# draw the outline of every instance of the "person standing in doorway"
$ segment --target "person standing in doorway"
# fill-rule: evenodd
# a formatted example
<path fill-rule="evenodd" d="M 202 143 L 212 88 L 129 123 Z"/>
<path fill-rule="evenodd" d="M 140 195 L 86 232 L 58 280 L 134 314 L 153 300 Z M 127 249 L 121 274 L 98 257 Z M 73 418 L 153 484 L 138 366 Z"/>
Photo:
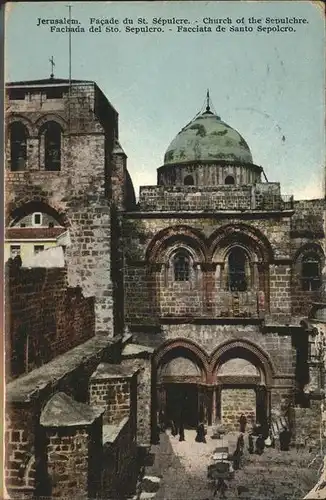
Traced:
<path fill-rule="evenodd" d="M 256 441 L 256 454 L 261 455 L 262 455 L 264 450 L 265 446 L 264 438 L 263 438 L 262 434 L 259 434 Z"/>
<path fill-rule="evenodd" d="M 178 433 L 174 417 L 171 421 L 171 432 L 172 436 L 176 436 Z"/>
<path fill-rule="evenodd" d="M 203 422 L 200 422 L 197 427 L 197 432 L 195 440 L 196 442 L 205 443 L 206 443 L 206 437 L 205 439 L 206 432 L 205 427 Z"/>
<path fill-rule="evenodd" d="M 179 439 L 180 443 L 181 441 L 185 441 L 184 426 L 183 420 L 181 420 L 179 430 Z"/>
<path fill-rule="evenodd" d="M 290 444 L 291 440 L 291 433 L 287 428 L 285 425 L 279 435 L 280 445 L 280 450 L 283 451 L 289 451 Z"/>
<path fill-rule="evenodd" d="M 248 450 L 250 454 L 253 454 L 254 452 L 254 440 L 253 435 L 251 432 L 248 437 L 248 444 L 249 442 Z"/>
<path fill-rule="evenodd" d="M 245 433 L 245 431 L 247 423 L 247 419 L 245 415 L 243 414 L 241 414 L 239 421 L 240 427 L 240 431 L 241 433 Z"/>

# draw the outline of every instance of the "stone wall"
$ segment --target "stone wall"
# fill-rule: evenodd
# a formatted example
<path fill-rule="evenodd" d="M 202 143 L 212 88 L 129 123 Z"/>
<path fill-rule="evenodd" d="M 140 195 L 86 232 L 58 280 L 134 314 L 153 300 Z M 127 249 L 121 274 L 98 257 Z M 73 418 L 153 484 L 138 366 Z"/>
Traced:
<path fill-rule="evenodd" d="M 152 386 L 151 382 L 152 374 L 152 365 L 150 359 L 122 359 L 122 366 L 123 366 L 130 370 L 138 370 L 137 381 L 137 442 L 138 446 L 149 446 L 151 441 L 151 422 L 152 400 Z"/>
<path fill-rule="evenodd" d="M 319 448 L 321 444 L 321 438 L 323 443 L 325 442 L 325 436 L 322 428 L 322 409 L 321 411 L 322 400 L 311 400 L 309 408 L 294 407 L 292 411 L 292 416 L 294 436 L 293 437 L 295 441 L 298 445 L 305 445 L 311 447 Z"/>
<path fill-rule="evenodd" d="M 286 265 L 282 264 L 280 265 L 272 265 L 269 270 L 270 298 L 270 315 L 274 321 L 280 321 L 278 322 L 288 323 L 291 316 L 291 268 L 290 263 Z"/>
<path fill-rule="evenodd" d="M 123 239 L 125 250 L 124 284 L 125 294 L 125 317 L 127 324 L 148 324 L 159 323 L 162 316 L 173 316 L 219 317 L 224 316 L 257 317 L 263 314 L 271 314 L 271 320 L 289 322 L 291 308 L 290 215 L 279 218 L 272 217 L 251 219 L 249 223 L 239 218 L 225 219 L 199 216 L 190 220 L 184 213 L 179 219 L 173 217 L 148 217 L 144 214 L 128 214 L 123 219 Z M 228 241 L 246 246 L 261 264 L 253 264 L 248 272 L 249 290 L 245 293 L 239 293 L 239 302 L 234 305 L 233 297 L 227 288 L 227 262 L 225 262 L 225 247 Z M 187 248 L 193 253 L 190 278 L 188 282 L 176 282 L 173 278 L 173 266 L 169 260 L 169 251 L 178 245 Z M 264 301 L 260 311 L 258 296 L 263 291 Z"/>
<path fill-rule="evenodd" d="M 324 233 L 323 220 L 323 212 L 325 209 L 325 199 L 316 199 L 312 200 L 299 200 L 294 202 L 295 213 L 293 217 L 291 227 L 292 237 L 304 237 L 308 238 L 319 237 L 323 237 Z"/>
<path fill-rule="evenodd" d="M 100 361 L 109 357 L 110 345 L 107 340 L 100 337 L 93 338 L 52 361 L 8 383 L 6 389 L 6 406 L 5 410 L 6 422 L 6 430 L 5 435 L 6 445 L 5 473 L 7 489 L 18 492 L 18 499 L 24 489 L 35 488 L 34 468 L 35 460 L 39 456 L 43 441 L 39 423 L 41 410 L 49 399 L 59 390 L 64 391 L 78 401 L 86 402 L 88 398 L 88 388 L 89 378 Z M 45 463 L 44 457 L 40 465 Z M 44 475 L 41 469 L 41 478 Z"/>
<path fill-rule="evenodd" d="M 47 434 L 48 441 L 47 450 L 47 470 L 50 480 L 50 485 L 51 496 L 55 498 L 66 497 L 75 499 L 78 494 L 78 498 L 95 498 L 101 491 L 101 463 L 100 461 L 102 449 L 100 422 L 96 422 L 90 432 L 84 428 L 60 429 L 49 430 Z"/>
<path fill-rule="evenodd" d="M 102 498 L 124 498 L 124 495 L 130 494 L 135 491 L 137 478 L 138 466 L 136 460 L 136 449 L 134 437 L 130 421 L 126 416 L 117 426 L 104 426 L 103 431 L 103 448 L 102 457 L 103 461 L 102 484 Z"/>
<path fill-rule="evenodd" d="M 4 435 L 5 450 L 6 456 L 6 462 L 4 470 L 4 475 L 7 487 L 20 488 L 20 490 L 29 490 L 33 491 L 35 487 L 35 450 L 34 446 L 35 436 L 35 424 L 32 411 L 28 408 L 16 409 L 12 408 L 10 414 L 6 413 L 6 427 Z"/>
<path fill-rule="evenodd" d="M 108 195 L 110 191 L 109 160 L 115 138 L 118 134 L 117 114 L 95 84 L 90 81 L 83 84 L 73 84 L 69 95 L 69 86 L 44 90 L 29 88 L 23 88 L 29 97 L 24 100 L 8 99 L 7 122 L 15 121 L 17 113 L 28 129 L 27 152 L 27 171 L 15 172 L 10 171 L 10 159 L 9 140 L 7 145 L 6 166 L 6 211 L 7 223 L 29 212 L 39 211 L 52 214 L 61 224 L 70 229 L 71 245 L 66 251 L 69 287 L 81 286 L 85 298 L 95 296 L 96 332 L 113 336 L 113 307 L 110 248 L 111 216 Z M 62 127 L 61 148 L 61 171 L 45 171 L 42 162 L 42 143 L 40 137 L 41 127 L 49 120 L 55 120 Z M 50 95 L 52 90 L 61 91 L 61 98 L 55 98 Z"/>
<path fill-rule="evenodd" d="M 19 266 L 18 258 L 8 263 L 6 275 L 7 280 L 6 293 L 7 322 L 6 329 L 6 351 L 8 355 L 7 378 L 14 377 L 32 370 L 94 336 L 95 332 L 94 298 L 84 298 L 81 288 L 67 288 L 67 269 L 26 269 Z"/>
<path fill-rule="evenodd" d="M 229 389 L 223 388 L 221 392 L 221 422 L 224 428 L 228 431 L 239 431 L 239 421 L 242 414 L 246 415 L 247 421 L 247 428 L 248 430 L 252 428 L 256 421 L 256 395 L 254 389 L 236 388 Z"/>
<path fill-rule="evenodd" d="M 325 200 L 320 199 L 314 200 L 305 200 L 295 201 L 295 213 L 292 219 L 291 224 L 292 252 L 293 265 L 292 272 L 292 315 L 298 317 L 303 317 L 308 316 L 311 307 L 311 303 L 320 301 L 321 297 L 321 289 L 311 290 L 304 290 L 302 284 L 302 259 L 305 254 L 314 254 L 320 261 L 320 272 L 324 266 L 325 258 L 323 247 L 325 239 L 324 228 L 324 219 L 323 212 L 325 209 Z"/>
<path fill-rule="evenodd" d="M 237 186 L 173 186 L 142 186 L 140 189 L 139 207 L 141 211 L 179 211 L 248 210 L 282 210 L 291 207 L 290 201 L 288 204 L 283 201 L 280 194 L 280 186 L 276 183 L 264 184 L 258 184 L 254 187 L 249 185 Z"/>
<path fill-rule="evenodd" d="M 125 417 L 129 418 L 132 413 L 135 419 L 136 408 L 134 402 L 136 394 L 135 379 L 132 380 L 130 377 L 119 376 L 98 379 L 96 374 L 92 376 L 90 384 L 90 405 L 96 408 L 104 408 L 103 421 L 104 424 L 111 424 L 119 422 Z"/>
<path fill-rule="evenodd" d="M 272 362 L 277 374 L 282 374 L 289 383 L 294 376 L 295 354 L 295 350 L 292 345 L 291 336 L 276 332 L 261 332 L 259 325 L 230 324 L 226 325 L 218 324 L 183 324 L 177 323 L 175 324 L 166 324 L 161 326 L 160 330 L 150 332 L 139 331 L 135 331 L 134 336 L 137 341 L 157 348 L 164 342 L 176 340 L 180 338 L 189 340 L 189 344 L 193 343 L 200 346 L 207 354 L 207 358 L 220 345 L 228 341 L 235 341 L 239 339 L 253 343 L 261 347 L 263 351 L 267 353 Z"/>

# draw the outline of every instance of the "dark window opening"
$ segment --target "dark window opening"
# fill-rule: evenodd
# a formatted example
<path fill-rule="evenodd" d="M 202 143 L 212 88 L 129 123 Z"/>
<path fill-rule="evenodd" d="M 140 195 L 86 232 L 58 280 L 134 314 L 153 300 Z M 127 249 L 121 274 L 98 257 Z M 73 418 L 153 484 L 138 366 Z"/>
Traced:
<path fill-rule="evenodd" d="M 235 184 L 235 180 L 233 176 L 230 175 L 226 177 L 225 180 L 225 184 L 228 185 L 233 185 Z"/>
<path fill-rule="evenodd" d="M 235 248 L 231 250 L 228 259 L 228 267 L 229 271 L 228 276 L 228 286 L 231 291 L 240 291 L 242 292 L 247 290 L 246 264 L 246 256 L 244 251 L 240 248 Z"/>
<path fill-rule="evenodd" d="M 34 255 L 36 255 L 44 250 L 44 245 L 34 245 Z"/>
<path fill-rule="evenodd" d="M 194 180 L 193 176 L 189 175 L 187 175 L 184 179 L 184 185 L 194 185 Z"/>
<path fill-rule="evenodd" d="M 189 281 L 190 277 L 190 270 L 189 259 L 186 255 L 180 254 L 174 258 L 174 277 L 175 281 Z"/>
<path fill-rule="evenodd" d="M 9 89 L 8 92 L 9 100 L 25 100 L 26 91 L 21 89 Z"/>
<path fill-rule="evenodd" d="M 22 228 L 26 227 L 26 223 L 20 223 L 20 227 Z"/>
<path fill-rule="evenodd" d="M 302 289 L 305 291 L 313 291 L 318 290 L 321 286 L 321 267 L 319 259 L 314 255 L 308 255 L 303 258 L 302 263 Z"/>
<path fill-rule="evenodd" d="M 14 122 L 10 128 L 10 137 L 11 159 L 11 171 L 21 171 L 25 170 L 26 165 L 27 153 L 27 132 L 26 128 L 22 123 L 18 122 Z"/>
<path fill-rule="evenodd" d="M 53 122 L 46 123 L 44 134 L 45 163 L 45 169 L 49 171 L 59 171 L 61 162 L 61 127 L 57 123 Z"/>
<path fill-rule="evenodd" d="M 53 228 L 54 226 L 54 222 L 49 222 L 48 226 L 49 228 Z"/>
<path fill-rule="evenodd" d="M 47 99 L 51 99 L 62 98 L 64 93 L 62 88 L 54 88 L 56 87 L 49 89 L 46 90 L 46 95 Z"/>
<path fill-rule="evenodd" d="M 42 221 L 42 214 L 40 213 L 34 213 L 33 216 L 33 225 L 41 225 Z"/>

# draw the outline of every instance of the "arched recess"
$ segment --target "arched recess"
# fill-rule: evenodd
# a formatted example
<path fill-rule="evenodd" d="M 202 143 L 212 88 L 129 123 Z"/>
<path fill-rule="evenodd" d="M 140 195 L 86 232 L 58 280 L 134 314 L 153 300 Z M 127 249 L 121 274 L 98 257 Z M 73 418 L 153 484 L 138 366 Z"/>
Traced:
<path fill-rule="evenodd" d="M 267 354 L 259 347 L 246 339 L 238 339 L 225 342 L 212 353 L 210 360 L 211 382 L 216 386 L 214 411 L 216 416 L 230 430 L 239 430 L 239 420 L 242 414 L 246 415 L 247 421 L 250 429 L 258 421 L 265 429 L 270 417 L 271 405 L 271 390 L 273 378 L 275 374 L 273 365 Z M 229 363 L 229 368 L 223 372 L 223 367 L 228 367 Z"/>
<path fill-rule="evenodd" d="M 275 375 L 275 369 L 271 360 L 267 353 L 263 349 L 247 339 L 238 339 L 225 342 L 217 347 L 210 357 L 209 368 L 210 366 L 210 375 L 213 381 L 214 380 L 219 369 L 225 362 L 233 358 L 241 358 L 246 360 L 256 366 L 258 370 L 262 370 L 266 386 L 271 387 L 273 379 Z"/>
<path fill-rule="evenodd" d="M 71 225 L 69 219 L 66 214 L 62 209 L 57 209 L 50 205 L 47 199 L 43 199 L 39 197 L 33 200 L 29 199 L 24 199 L 19 202 L 11 204 L 12 208 L 8 210 L 7 219 L 7 226 L 11 226 L 15 225 L 18 221 L 27 215 L 36 212 L 46 213 L 52 217 L 61 225 L 68 228 Z"/>
<path fill-rule="evenodd" d="M 42 130 L 42 129 L 47 122 L 54 122 L 58 124 L 61 128 L 65 135 L 68 131 L 68 122 L 59 115 L 55 113 L 49 113 L 44 116 L 44 115 L 37 120 L 34 124 L 35 129 L 38 130 L 38 134 L 40 134 Z"/>
<path fill-rule="evenodd" d="M 303 256 L 311 252 L 315 253 L 320 259 L 322 262 L 325 258 L 325 256 L 322 246 L 317 243 L 307 243 L 303 245 L 302 245 L 295 253 L 293 261 L 296 262 L 301 261 Z"/>
<path fill-rule="evenodd" d="M 194 342 L 183 338 L 178 338 L 166 342 L 158 348 L 153 357 L 153 389 L 152 400 L 153 404 L 152 421 L 152 429 L 156 429 L 158 422 L 164 420 L 166 425 L 170 425 L 171 421 L 178 422 L 182 420 L 185 426 L 194 427 L 198 424 L 199 413 L 203 412 L 206 404 L 205 397 L 208 369 L 208 356 L 206 352 Z"/>
<path fill-rule="evenodd" d="M 299 248 L 296 252 L 294 257 L 293 276 L 293 282 L 295 287 L 305 291 L 313 291 L 318 292 L 322 284 L 322 271 L 325 264 L 325 255 L 321 245 L 314 243 L 307 243 Z"/>
<path fill-rule="evenodd" d="M 207 377 L 209 370 L 208 354 L 196 343 L 187 339 L 179 338 L 177 339 L 169 340 L 161 345 L 154 354 L 153 359 L 155 369 L 157 374 L 158 369 L 163 365 L 174 357 L 179 356 L 177 357 L 184 356 L 197 364 L 201 371 L 201 378 L 204 383 L 207 379 Z"/>
<path fill-rule="evenodd" d="M 166 253 L 167 249 L 180 244 L 180 246 L 184 245 L 192 249 L 196 256 L 198 262 L 206 260 L 206 252 L 205 237 L 201 232 L 186 225 L 181 225 L 177 226 L 171 226 L 157 233 L 149 244 L 146 250 L 145 257 L 146 261 L 151 263 L 162 262 Z"/>
<path fill-rule="evenodd" d="M 257 229 L 246 224 L 238 223 L 234 224 L 229 224 L 221 227 L 211 234 L 208 240 L 208 258 L 212 260 L 216 265 L 220 266 L 219 276 L 219 280 L 222 290 L 232 291 L 229 286 L 230 282 L 230 266 L 229 257 L 231 252 L 236 248 L 241 249 L 245 256 L 246 280 L 246 285 L 245 290 L 240 287 L 238 291 L 248 291 L 254 293 L 262 292 L 264 295 L 264 305 L 265 309 L 269 307 L 269 264 L 274 260 L 274 254 L 270 243 L 266 237 Z"/>
<path fill-rule="evenodd" d="M 271 262 L 274 258 L 274 252 L 268 239 L 261 231 L 256 228 L 246 224 L 237 223 L 235 224 L 229 224 L 221 227 L 212 233 L 208 239 L 207 246 L 208 244 L 208 255 L 213 261 L 219 258 L 221 252 L 230 245 L 236 243 L 242 244 L 249 249 L 255 252 L 260 259 L 265 262 Z"/>
<path fill-rule="evenodd" d="M 16 122 L 22 123 L 26 128 L 27 129 L 28 137 L 32 137 L 35 133 L 35 129 L 34 125 L 31 120 L 24 116 L 17 113 L 12 113 L 7 116 L 6 127 L 7 133 L 9 130 L 11 125 Z"/>

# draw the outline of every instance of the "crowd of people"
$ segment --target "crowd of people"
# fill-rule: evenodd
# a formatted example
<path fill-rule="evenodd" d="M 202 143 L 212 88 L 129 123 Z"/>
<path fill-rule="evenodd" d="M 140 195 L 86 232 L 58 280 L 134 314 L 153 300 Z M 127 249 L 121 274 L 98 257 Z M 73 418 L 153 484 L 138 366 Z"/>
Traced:
<path fill-rule="evenodd" d="M 165 415 L 162 409 L 159 413 L 158 424 L 158 433 L 165 432 L 168 424 L 171 430 L 171 435 L 175 437 L 179 435 L 179 441 L 185 441 L 185 432 L 184 416 L 182 410 L 180 413 L 178 418 L 173 418 L 167 423 Z M 195 441 L 201 443 L 206 443 L 206 437 L 207 432 L 205 428 L 204 421 L 204 412 L 200 410 L 200 417 L 199 422 L 197 426 L 197 431 Z"/>
<path fill-rule="evenodd" d="M 269 426 L 258 423 L 252 427 L 252 428 L 248 434 L 248 450 L 250 454 L 256 454 L 260 455 L 264 452 L 265 448 L 275 448 L 275 439 L 271 430 L 267 427 Z M 162 409 L 159 413 L 159 419 L 158 434 L 161 432 L 165 432 L 167 426 L 170 427 L 172 436 L 179 436 L 179 441 L 185 441 L 185 429 L 183 412 L 181 411 L 178 418 L 173 418 L 168 422 L 166 421 L 166 417 Z M 196 431 L 195 441 L 199 443 L 206 443 L 206 435 L 207 433 L 204 422 L 204 412 L 202 408 L 199 413 L 199 420 Z M 290 446 L 291 438 L 291 431 L 284 425 L 279 434 L 280 451 L 288 451 Z M 239 419 L 239 428 L 242 438 L 239 444 L 239 453 L 242 446 L 241 453 L 244 446 L 244 440 L 243 435 L 245 434 L 247 426 L 247 417 L 242 413 Z M 235 456 L 239 455 L 236 449 Z M 237 458 L 235 461 L 237 467 Z"/>
<path fill-rule="evenodd" d="M 263 455 L 265 448 L 275 448 L 275 438 L 269 426 L 258 423 L 250 428 L 248 435 L 248 450 L 250 454 Z M 175 437 L 179 436 L 179 441 L 185 441 L 185 437 L 184 416 L 182 411 L 179 413 L 178 418 L 173 418 L 168 421 L 162 409 L 158 416 L 158 434 L 165 431 L 168 426 L 171 430 L 171 435 Z M 241 461 L 244 454 L 245 446 L 245 441 L 244 437 L 246 433 L 247 425 L 247 417 L 242 413 L 239 419 L 239 433 L 235 450 L 230 459 L 233 467 L 233 471 L 241 469 Z M 195 441 L 199 443 L 206 443 L 206 436 L 207 432 L 205 425 L 204 411 L 202 407 L 199 413 L 199 419 L 196 431 Z M 290 447 L 291 437 L 291 431 L 284 425 L 279 434 L 279 443 L 280 451 L 288 451 Z M 226 491 L 229 489 L 224 477 L 220 476 L 216 478 L 213 496 L 219 495 L 220 498 L 226 498 Z"/>

